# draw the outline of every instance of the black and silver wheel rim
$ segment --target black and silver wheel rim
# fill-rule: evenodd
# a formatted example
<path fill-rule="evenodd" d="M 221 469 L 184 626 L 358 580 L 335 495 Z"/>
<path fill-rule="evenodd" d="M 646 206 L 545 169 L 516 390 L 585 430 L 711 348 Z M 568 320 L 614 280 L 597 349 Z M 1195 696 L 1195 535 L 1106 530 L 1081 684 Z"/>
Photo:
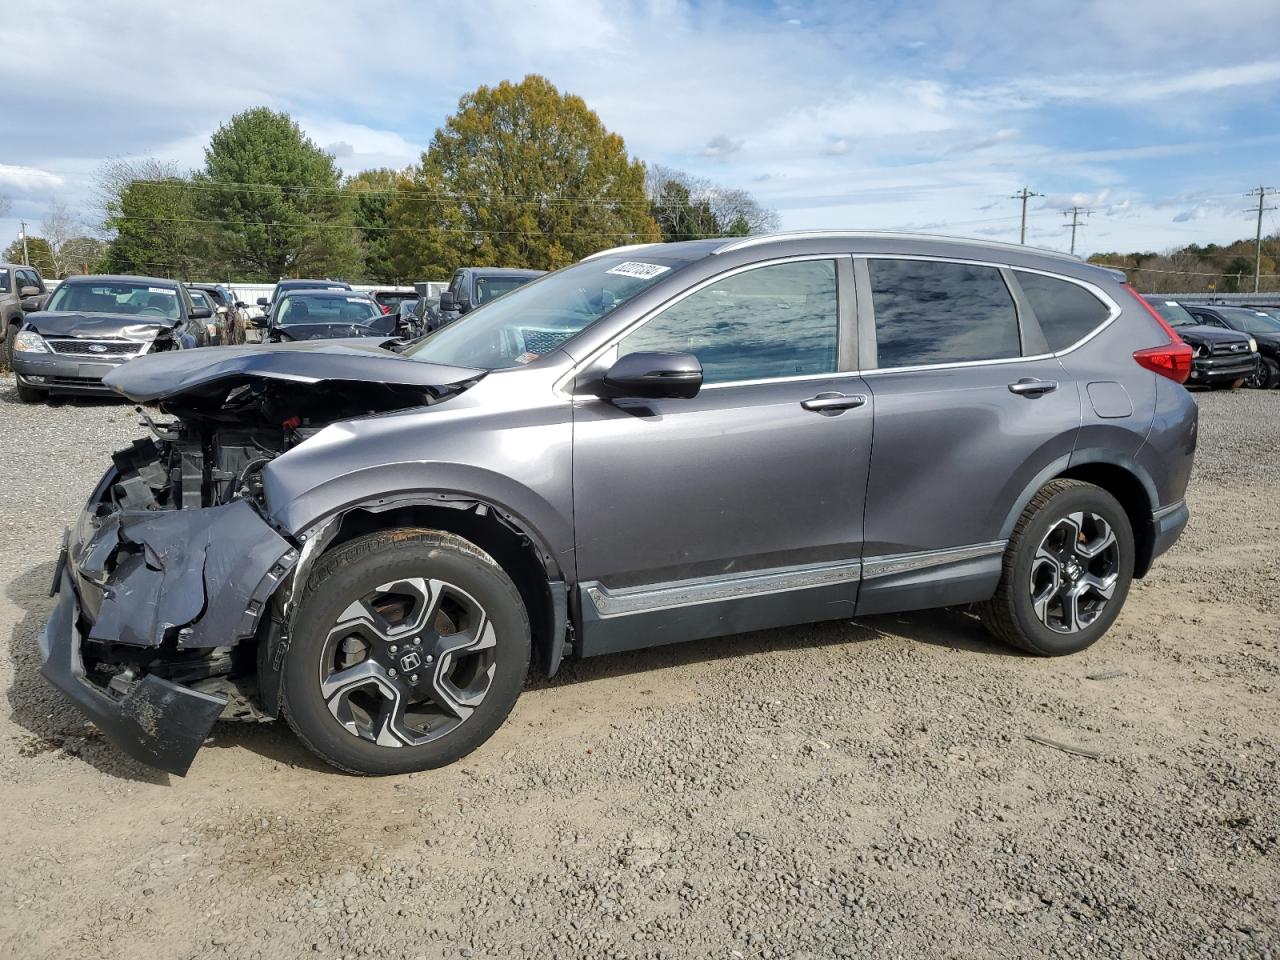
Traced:
<path fill-rule="evenodd" d="M 1057 521 L 1044 537 L 1032 561 L 1030 581 L 1031 602 L 1037 618 L 1050 630 L 1064 634 L 1076 633 L 1094 623 L 1103 612 L 1115 592 L 1120 566 L 1119 545 L 1113 529 L 1103 517 L 1091 512 L 1074 512 Z"/>
<path fill-rule="evenodd" d="M 427 578 L 410 578 L 384 583 L 347 606 L 326 637 L 319 669 L 320 691 L 334 719 L 350 734 L 384 747 L 418 746 L 444 737 L 466 721 L 488 694 L 495 672 L 496 629 L 482 605 L 470 594 L 451 583 Z"/>

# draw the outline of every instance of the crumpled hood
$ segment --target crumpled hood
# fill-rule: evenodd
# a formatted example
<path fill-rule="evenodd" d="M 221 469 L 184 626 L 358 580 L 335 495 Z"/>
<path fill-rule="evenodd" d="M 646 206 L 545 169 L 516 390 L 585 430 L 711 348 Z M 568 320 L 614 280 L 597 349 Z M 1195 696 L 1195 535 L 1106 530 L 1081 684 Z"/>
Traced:
<path fill-rule="evenodd" d="M 165 318 L 105 313 L 59 312 L 38 311 L 28 314 L 25 319 L 27 325 L 43 336 L 63 336 L 93 339 L 118 338 L 137 340 L 151 340 L 162 330 L 172 330 L 178 321 Z"/>
<path fill-rule="evenodd" d="M 300 384 L 346 382 L 417 388 L 429 393 L 446 393 L 481 378 L 485 371 L 413 361 L 380 348 L 389 338 L 383 337 L 192 349 L 145 355 L 108 373 L 102 381 L 107 387 L 136 402 L 151 402 L 187 394 L 209 394 L 230 390 L 233 386 L 257 380 L 272 380 Z"/>

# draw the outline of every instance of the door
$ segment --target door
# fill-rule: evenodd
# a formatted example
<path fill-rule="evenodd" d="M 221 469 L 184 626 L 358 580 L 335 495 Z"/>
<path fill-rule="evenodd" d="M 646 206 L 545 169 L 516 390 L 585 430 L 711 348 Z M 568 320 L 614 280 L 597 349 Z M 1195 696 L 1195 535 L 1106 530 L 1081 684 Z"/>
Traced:
<path fill-rule="evenodd" d="M 819 258 L 749 267 L 695 289 L 622 338 L 603 360 L 638 351 L 692 352 L 703 365 L 704 386 L 696 398 L 609 402 L 589 397 L 575 398 L 573 475 L 577 564 L 585 655 L 852 615 L 861 553 L 863 504 L 871 443 L 872 401 L 864 381 L 854 372 L 840 372 L 841 329 L 852 338 L 852 271 L 849 259 Z"/>
<path fill-rule="evenodd" d="M 925 259 L 870 258 L 855 265 L 871 296 L 859 300 L 859 324 L 871 344 L 863 350 L 875 358 L 865 375 L 875 403 L 875 445 L 868 482 L 863 582 L 857 612 L 863 614 L 966 603 L 990 596 L 998 582 L 1010 511 L 1044 469 L 1065 467 L 1081 423 L 1078 386 L 1049 350 L 1033 318 L 1019 310 L 1004 271 L 997 266 Z"/>

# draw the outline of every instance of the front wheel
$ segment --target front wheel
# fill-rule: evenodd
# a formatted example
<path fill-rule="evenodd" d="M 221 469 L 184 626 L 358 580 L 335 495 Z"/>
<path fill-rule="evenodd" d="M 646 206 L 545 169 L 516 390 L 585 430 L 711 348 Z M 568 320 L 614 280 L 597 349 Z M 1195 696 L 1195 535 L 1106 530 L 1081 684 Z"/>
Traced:
<path fill-rule="evenodd" d="M 19 401 L 23 403 L 30 404 L 38 403 L 46 399 L 48 395 L 47 391 L 41 390 L 24 385 L 19 381 L 16 385 L 16 390 Z"/>
<path fill-rule="evenodd" d="M 1274 359 L 1267 357 L 1261 357 L 1258 368 L 1247 382 L 1247 386 L 1258 389 L 1271 389 L 1280 384 L 1280 364 Z"/>
<path fill-rule="evenodd" d="M 283 665 L 282 690 L 285 717 L 305 745 L 328 763 L 352 773 L 381 775 L 410 772 L 447 765 L 472 751 L 492 735 L 513 708 L 528 672 L 531 641 L 527 612 L 514 583 L 487 553 L 460 537 L 438 531 L 401 529 L 367 535 L 335 548 L 316 564 L 300 604 Z"/>
<path fill-rule="evenodd" d="M 1127 516 L 1118 501 L 1102 488 L 1079 481 L 1062 479 L 1048 482 L 1032 499 L 1020 517 L 1004 554 L 1001 580 L 993 598 L 979 607 L 982 622 L 994 636 L 1013 646 L 1041 656 L 1058 656 L 1078 652 L 1093 644 L 1113 624 L 1125 600 L 1132 578 L 1135 553 L 1133 533 Z"/>

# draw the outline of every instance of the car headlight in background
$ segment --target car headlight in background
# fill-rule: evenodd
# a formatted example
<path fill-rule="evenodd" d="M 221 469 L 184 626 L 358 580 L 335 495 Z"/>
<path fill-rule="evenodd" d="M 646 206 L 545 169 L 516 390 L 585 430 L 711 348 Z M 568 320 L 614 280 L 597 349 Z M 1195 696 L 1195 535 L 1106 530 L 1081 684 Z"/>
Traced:
<path fill-rule="evenodd" d="M 1248 341 L 1249 348 L 1250 352 L 1257 352 L 1257 344 L 1255 338 L 1250 337 Z"/>
<path fill-rule="evenodd" d="M 23 330 L 18 333 L 14 342 L 15 351 L 35 353 L 48 353 L 49 349 L 41 336 L 33 330 Z"/>

